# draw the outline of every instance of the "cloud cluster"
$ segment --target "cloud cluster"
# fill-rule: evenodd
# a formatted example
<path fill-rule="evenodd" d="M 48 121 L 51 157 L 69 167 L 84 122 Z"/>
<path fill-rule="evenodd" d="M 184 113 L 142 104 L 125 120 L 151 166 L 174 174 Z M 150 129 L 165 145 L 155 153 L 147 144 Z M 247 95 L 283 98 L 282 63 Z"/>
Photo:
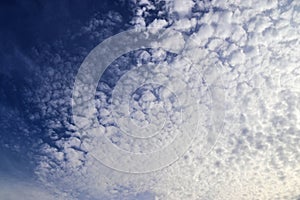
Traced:
<path fill-rule="evenodd" d="M 100 149 L 90 135 L 83 135 L 68 117 L 70 113 L 70 98 L 72 82 L 75 76 L 72 65 L 78 66 L 87 53 L 84 47 L 77 56 L 69 57 L 60 43 L 62 51 L 57 51 L 51 62 L 56 68 L 50 66 L 42 72 L 49 74 L 43 79 L 48 91 L 42 90 L 38 104 L 43 105 L 39 115 L 48 116 L 45 125 L 53 142 L 43 145 L 41 159 L 35 173 L 51 188 L 58 187 L 72 198 L 99 199 L 123 199 L 142 198 L 143 194 L 150 198 L 169 199 L 291 199 L 300 194 L 299 164 L 300 160 L 299 137 L 299 65 L 300 4 L 296 1 L 194 1 L 190 0 L 178 1 L 144 1 L 137 1 L 136 15 L 132 21 L 137 28 L 150 27 L 162 28 L 167 27 L 175 30 L 176 34 L 167 35 L 164 45 L 176 48 L 184 48 L 182 56 L 189 58 L 201 74 L 206 82 L 213 90 L 197 102 L 203 106 L 203 113 L 211 115 L 210 109 L 226 110 L 226 115 L 224 120 L 216 115 L 212 122 L 223 120 L 223 128 L 217 142 L 210 153 L 203 157 L 203 135 L 207 130 L 208 138 L 215 130 L 211 123 L 203 124 L 203 131 L 199 132 L 191 148 L 174 164 L 157 172 L 145 174 L 130 174 L 117 172 L 101 164 L 89 151 Z M 120 109 L 127 91 L 131 91 L 130 87 L 141 78 L 150 77 L 149 70 L 133 70 L 132 63 L 138 65 L 154 63 L 156 65 L 164 63 L 168 56 L 162 50 L 142 50 L 132 55 L 119 58 L 110 68 L 98 85 L 96 99 L 99 116 L 98 120 L 106 136 L 116 145 L 128 151 L 139 152 L 153 149 L 141 143 L 133 146 L 134 141 L 125 135 L 121 135 L 114 119 L 121 119 L 125 115 L 137 124 L 146 126 L 149 122 L 159 123 L 161 110 L 150 111 L 146 109 L 149 105 L 161 103 L 170 118 L 171 125 L 175 125 L 179 121 L 176 117 L 176 95 L 168 94 L 167 101 L 160 102 L 160 95 L 169 92 L 152 84 L 145 85 L 138 90 L 133 90 L 132 99 L 128 100 L 131 106 L 129 111 Z M 83 33 L 92 36 L 97 41 L 103 39 L 107 29 L 97 30 L 97 26 L 104 20 L 93 19 L 90 25 L 82 29 Z M 161 79 L 171 80 L 177 65 L 171 69 L 163 71 L 166 67 L 159 69 Z M 169 140 L 167 136 L 160 139 L 162 143 L 152 142 L 159 147 Z M 191 86 L 199 77 L 185 81 Z M 177 88 L 184 91 L 184 83 L 179 83 Z M 186 65 L 179 63 L 179 70 L 185 70 Z M 110 112 L 115 106 L 119 108 L 117 113 Z M 111 21 L 117 20 L 121 23 L 116 13 Z M 58 134 L 61 130 L 68 135 L 63 137 Z M 208 116 L 202 115 L 203 122 Z M 118 92 L 114 97 L 114 87 Z M 222 94 L 227 97 L 223 101 Z M 44 54 L 45 59 L 50 57 Z M 213 103 L 208 105 L 212 99 Z"/>

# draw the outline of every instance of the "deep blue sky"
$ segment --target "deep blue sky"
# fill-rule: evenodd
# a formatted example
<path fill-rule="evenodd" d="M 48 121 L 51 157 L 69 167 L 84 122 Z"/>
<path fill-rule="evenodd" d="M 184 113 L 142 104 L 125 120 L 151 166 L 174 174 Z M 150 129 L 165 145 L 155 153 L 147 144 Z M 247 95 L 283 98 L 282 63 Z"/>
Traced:
<path fill-rule="evenodd" d="M 88 0 L 84 1 L 74 0 L 60 0 L 48 1 L 30 0 L 26 1 L 8 0 L 0 2 L 0 124 L 1 128 L 0 133 L 0 174 L 9 174 L 13 176 L 22 176 L 29 173 L 34 165 L 34 157 L 38 150 L 38 146 L 35 144 L 39 139 L 52 145 L 52 141 L 45 135 L 48 119 L 40 118 L 33 120 L 28 119 L 31 114 L 40 113 L 39 106 L 34 103 L 32 99 L 41 98 L 45 94 L 40 93 L 36 94 L 35 91 L 44 87 L 46 88 L 41 80 L 48 77 L 38 77 L 40 72 L 49 65 L 47 58 L 40 58 L 33 54 L 33 49 L 38 47 L 43 54 L 43 47 L 45 44 L 50 47 L 50 53 L 55 54 L 57 51 L 53 44 L 57 41 L 64 43 L 62 49 L 72 56 L 76 56 L 76 51 L 73 46 L 82 47 L 89 50 L 98 44 L 91 42 L 86 42 L 89 35 L 85 35 L 76 42 L 72 41 L 67 37 L 67 33 L 70 35 L 75 34 L 93 18 L 96 14 L 100 14 L 104 16 L 110 11 L 114 11 L 121 14 L 124 22 L 129 22 L 132 16 L 133 11 L 129 3 L 126 1 L 122 3 L 116 0 Z M 116 33 L 126 26 L 124 23 L 111 29 Z M 65 130 L 64 127 L 58 130 L 58 134 L 63 135 Z M 74 65 L 71 70 L 77 71 L 78 65 Z M 30 98 L 30 93 L 34 93 L 34 98 Z M 13 144 L 17 144 L 18 148 L 12 147 Z M 61 116 L 47 116 L 50 117 L 58 118 Z M 30 131 L 25 133 L 25 128 Z"/>
<path fill-rule="evenodd" d="M 117 11 L 117 12 L 122 14 L 124 18 L 130 19 L 129 3 L 123 3 L 123 6 L 118 0 L 99 0 L 101 1 L 91 0 L 82 1 L 76 0 L 67 0 L 41 1 L 37 0 L 21 1 L 8 0 L 0 2 L 0 17 L 1 37 L 2 41 L 11 42 L 13 41 L 18 43 L 21 47 L 29 48 L 36 44 L 38 38 L 44 41 L 50 41 L 57 38 L 67 30 L 71 29 L 75 30 L 80 27 L 92 17 L 96 12 L 105 13 L 111 10 Z"/>

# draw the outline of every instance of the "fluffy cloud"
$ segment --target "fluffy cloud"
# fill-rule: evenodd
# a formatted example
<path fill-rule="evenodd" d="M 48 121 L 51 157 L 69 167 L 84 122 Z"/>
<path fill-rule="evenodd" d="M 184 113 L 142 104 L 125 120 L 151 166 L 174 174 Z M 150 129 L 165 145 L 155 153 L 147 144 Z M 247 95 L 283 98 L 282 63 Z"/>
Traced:
<path fill-rule="evenodd" d="M 132 21 L 137 28 L 146 27 L 170 27 L 177 31 L 175 35 L 167 35 L 164 45 L 178 49 L 184 49 L 183 56 L 189 58 L 201 73 L 207 84 L 213 86 L 213 91 L 199 102 L 203 107 L 203 113 L 209 115 L 211 108 L 226 109 L 226 116 L 224 120 L 215 116 L 214 120 L 223 122 L 223 128 L 217 142 L 209 154 L 203 155 L 203 132 L 195 133 L 197 136 L 191 148 L 174 164 L 160 171 L 147 174 L 129 174 L 117 172 L 103 165 L 92 156 L 90 150 L 100 148 L 90 135 L 83 135 L 68 118 L 69 112 L 60 109 L 71 99 L 64 99 L 64 95 L 70 95 L 71 87 L 63 88 L 64 84 L 52 84 L 68 78 L 49 68 L 45 71 L 53 78 L 46 80 L 50 95 L 44 91 L 40 91 L 47 96 L 40 101 L 42 114 L 57 116 L 56 112 L 60 111 L 60 120 L 51 118 L 46 124 L 55 145 L 44 144 L 42 150 L 44 154 L 40 159 L 40 164 L 36 171 L 37 175 L 50 187 L 58 187 L 73 198 L 97 199 L 102 198 L 119 199 L 141 198 L 145 198 L 172 199 L 293 199 L 300 193 L 299 164 L 299 106 L 298 99 L 300 94 L 298 89 L 299 63 L 299 4 L 295 1 L 190 1 L 186 0 L 184 5 L 182 1 L 138 1 L 136 15 Z M 119 127 L 115 125 L 110 111 L 112 103 L 111 98 L 114 85 L 120 79 L 124 95 L 138 78 L 152 76 L 143 71 L 132 72 L 132 67 L 123 67 L 135 63 L 160 63 L 168 57 L 160 50 L 149 51 L 139 51 L 131 56 L 121 57 L 108 71 L 107 78 L 99 82 L 96 103 L 100 117 L 99 121 L 103 130 L 112 142 L 129 151 L 147 150 L 142 143 L 132 147 L 133 141 L 119 135 Z M 153 103 L 159 103 L 155 96 L 158 89 L 149 85 L 141 91 L 136 93 L 132 100 L 132 119 L 139 121 L 147 117 L 149 113 L 144 113 L 144 106 Z M 53 56 L 53 64 L 62 67 L 64 74 L 70 65 L 78 65 L 86 53 L 79 52 L 80 58 L 58 55 Z M 93 19 L 90 25 L 84 28 L 83 34 L 92 35 L 98 42 L 102 33 L 97 27 L 101 20 Z M 172 71 L 160 69 L 161 78 L 167 80 L 172 78 Z M 68 138 L 59 137 L 56 133 L 60 127 L 67 127 Z M 174 111 L 174 101 L 169 98 L 165 105 L 166 110 Z M 191 85 L 193 78 L 177 85 L 179 90 Z M 211 124 L 204 124 L 203 129 L 208 132 L 213 130 Z M 179 122 L 175 115 L 170 116 L 170 122 Z M 122 81 L 121 75 L 131 72 L 127 77 Z M 179 62 L 180 69 L 184 70 L 187 66 Z M 151 14 L 156 13 L 157 19 L 153 20 Z M 213 105 L 207 105 L 208 100 L 214 101 Z M 170 137 L 166 136 L 162 142 L 166 142 Z M 222 92 L 227 98 L 222 100 Z M 160 112 L 151 121 L 155 121 Z M 70 67 L 70 75 L 74 74 Z M 117 113 L 121 116 L 125 113 Z"/>

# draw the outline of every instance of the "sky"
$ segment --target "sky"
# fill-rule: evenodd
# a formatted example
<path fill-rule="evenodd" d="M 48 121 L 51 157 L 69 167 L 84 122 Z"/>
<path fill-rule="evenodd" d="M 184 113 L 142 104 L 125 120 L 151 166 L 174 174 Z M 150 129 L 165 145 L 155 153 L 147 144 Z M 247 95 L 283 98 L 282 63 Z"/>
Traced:
<path fill-rule="evenodd" d="M 0 1 L 0 191 L 0 199 L 15 200 L 21 199 L 98 200 L 167 200 L 190 199 L 194 200 L 243 199 L 300 199 L 300 102 L 300 2 L 296 0 L 164 0 L 133 0 L 41 1 L 37 0 L 21 1 Z"/>

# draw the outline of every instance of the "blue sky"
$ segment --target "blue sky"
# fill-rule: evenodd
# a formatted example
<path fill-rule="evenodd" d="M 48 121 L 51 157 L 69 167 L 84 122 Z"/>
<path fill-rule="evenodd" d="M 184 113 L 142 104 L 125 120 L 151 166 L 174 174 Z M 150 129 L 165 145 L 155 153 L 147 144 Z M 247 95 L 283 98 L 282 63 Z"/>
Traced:
<path fill-rule="evenodd" d="M 23 1 L 0 1 L 0 199 L 138 199 L 297 199 L 300 193 L 299 107 L 300 5 L 298 1 L 286 0 L 271 1 L 173 0 L 161 0 L 41 1 L 37 0 Z M 113 58 L 112 62 L 97 80 L 97 67 Z M 130 49 L 139 44 L 147 44 L 145 45 L 119 56 L 116 52 L 121 49 Z M 81 88 L 84 95 L 78 95 L 76 87 Z M 90 100 L 88 95 L 91 90 L 95 93 Z M 192 144 L 186 136 L 191 136 Z"/>
<path fill-rule="evenodd" d="M 87 52 L 98 42 L 94 41 L 85 42 L 80 40 L 73 43 L 68 37 L 68 32 L 76 33 L 81 31 L 82 26 L 86 25 L 90 19 L 97 15 L 104 17 L 110 12 L 114 11 L 121 15 L 123 19 L 129 20 L 132 13 L 130 9 L 129 3 L 124 3 L 109 1 L 88 1 L 90 2 L 60 1 L 43 2 L 37 1 L 2 1 L 0 4 L 0 22 L 1 26 L 0 31 L 0 44 L 1 48 L 0 53 L 1 95 L 0 99 L 1 105 L 0 115 L 1 131 L 1 158 L 0 167 L 1 185 L 7 185 L 3 189 L 9 192 L 2 191 L 1 194 L 8 197 L 17 191 L 10 189 L 12 184 L 19 185 L 21 189 L 26 182 L 30 185 L 23 190 L 30 190 L 31 185 L 38 190 L 43 191 L 43 188 L 39 188 L 36 176 L 34 172 L 37 162 L 37 157 L 41 155 L 40 150 L 41 143 L 48 143 L 54 145 L 52 140 L 47 133 L 49 130 L 46 124 L 53 118 L 59 118 L 59 113 L 43 116 L 39 116 L 41 103 L 34 100 L 34 98 L 41 98 L 47 91 L 37 94 L 36 90 L 52 89 L 43 83 L 41 73 L 45 73 L 45 69 L 49 67 L 50 61 L 41 57 L 47 55 L 36 55 L 37 50 L 43 54 L 48 46 L 51 54 L 57 54 L 59 50 L 53 43 L 58 42 L 63 42 L 63 49 L 76 58 L 78 52 L 75 47 L 87 48 Z M 119 23 L 107 28 L 108 27 L 98 28 L 107 32 L 107 37 L 117 32 L 124 27 L 129 27 L 128 23 Z M 65 137 L 65 132 L 67 128 L 61 127 L 54 131 L 61 137 Z M 68 69 L 76 73 L 76 65 Z M 21 198 L 21 196 L 13 196 L 11 198 Z M 98 41 L 104 40 L 101 36 Z M 62 98 L 70 98 L 70 96 L 66 96 Z M 73 83 L 69 82 L 68 87 Z M 26 193 L 31 191 L 22 191 Z M 55 70 L 55 66 L 51 69 Z M 52 84 L 51 79 L 49 84 Z"/>

